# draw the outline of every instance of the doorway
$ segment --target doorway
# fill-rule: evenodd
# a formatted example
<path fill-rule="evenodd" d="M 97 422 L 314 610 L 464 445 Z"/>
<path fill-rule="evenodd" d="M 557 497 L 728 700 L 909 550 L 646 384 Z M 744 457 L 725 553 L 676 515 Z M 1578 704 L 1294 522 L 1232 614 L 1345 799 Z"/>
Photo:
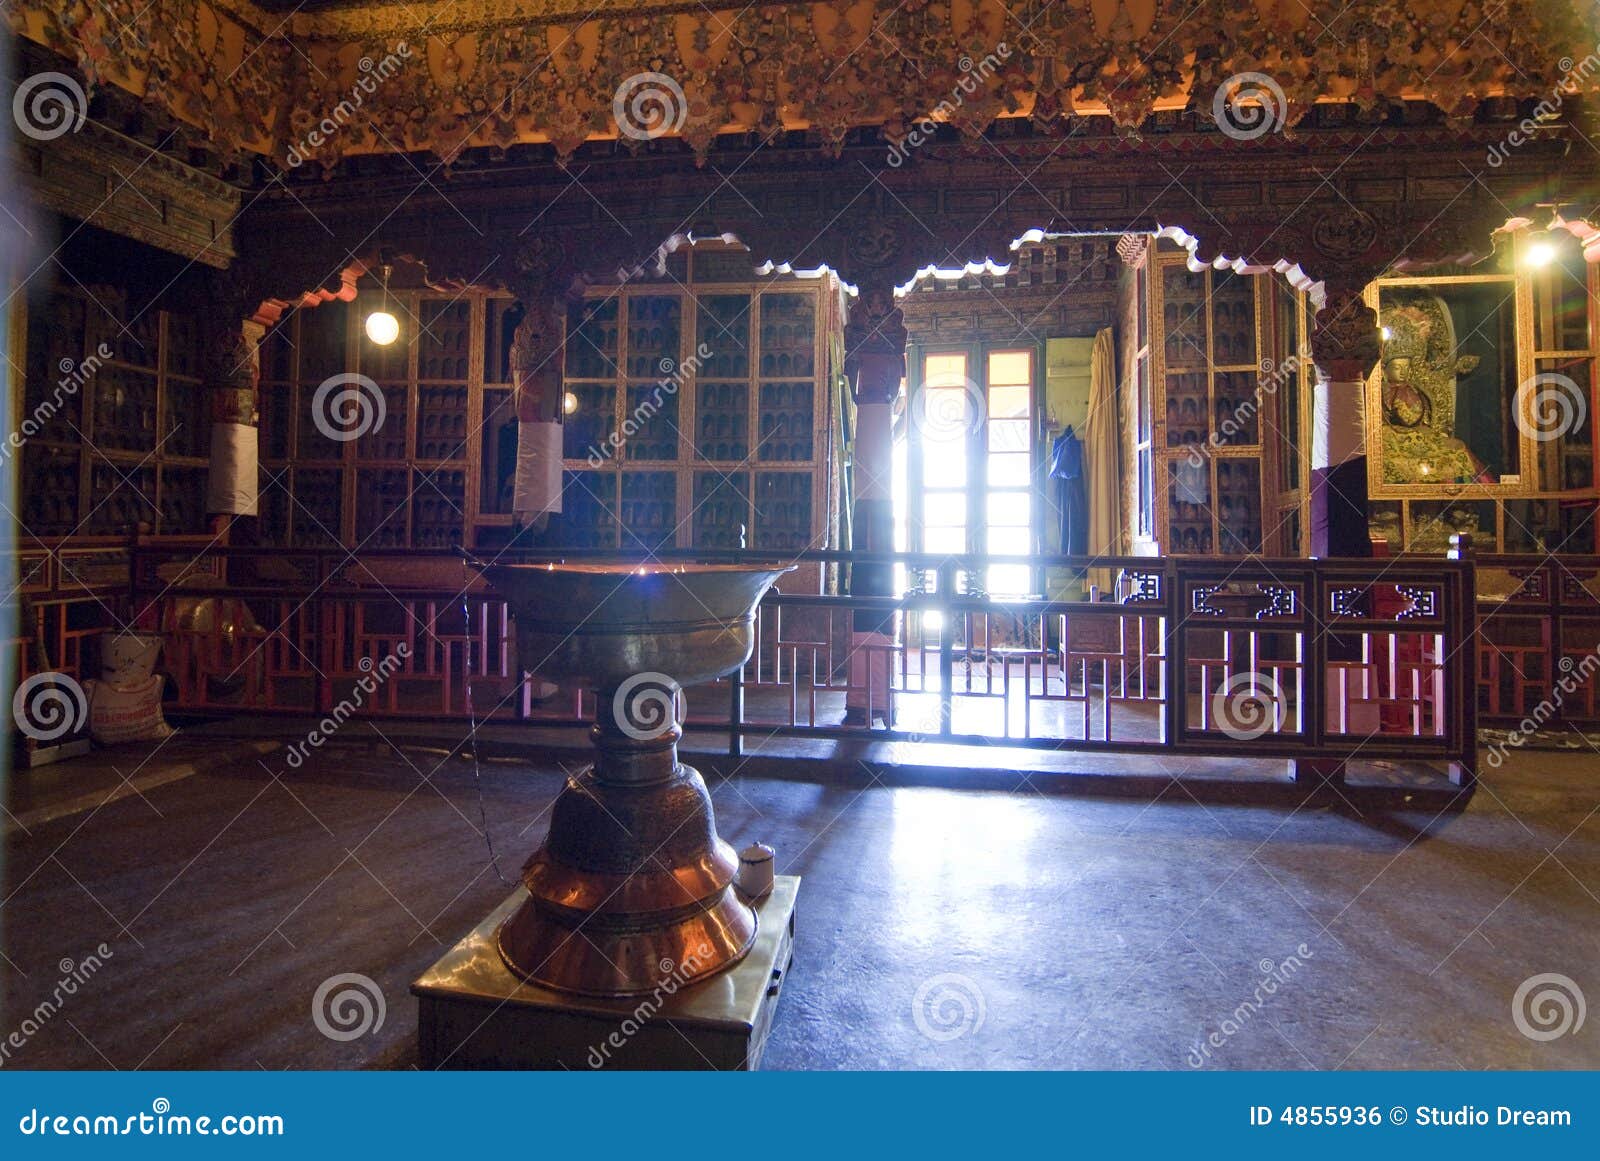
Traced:
<path fill-rule="evenodd" d="M 1040 352 L 1036 344 L 981 344 L 912 347 L 908 351 L 908 408 L 911 419 L 907 455 L 908 530 L 911 550 L 942 554 L 1028 555 L 1040 547 L 1039 505 L 1035 501 L 1037 419 L 1040 393 Z M 1033 570 L 1022 564 L 992 564 L 979 576 L 965 578 L 965 585 L 995 597 L 1018 597 L 1037 591 Z"/>

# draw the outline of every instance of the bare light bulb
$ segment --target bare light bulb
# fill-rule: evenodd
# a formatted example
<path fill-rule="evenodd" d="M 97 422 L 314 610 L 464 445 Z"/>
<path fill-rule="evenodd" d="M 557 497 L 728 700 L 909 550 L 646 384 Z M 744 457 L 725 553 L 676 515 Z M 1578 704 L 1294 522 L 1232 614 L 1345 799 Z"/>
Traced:
<path fill-rule="evenodd" d="M 1525 252 L 1524 261 L 1530 268 L 1542 268 L 1551 264 L 1557 257 L 1555 247 L 1548 242 L 1540 241 L 1531 244 Z"/>
<path fill-rule="evenodd" d="M 399 325 L 397 319 L 387 311 L 379 310 L 368 315 L 365 321 L 365 333 L 372 342 L 385 346 L 394 342 L 399 335 Z"/>
<path fill-rule="evenodd" d="M 567 415 L 572 415 L 578 410 L 579 402 L 577 396 L 572 392 L 569 391 L 564 393 L 563 400 L 563 412 Z"/>

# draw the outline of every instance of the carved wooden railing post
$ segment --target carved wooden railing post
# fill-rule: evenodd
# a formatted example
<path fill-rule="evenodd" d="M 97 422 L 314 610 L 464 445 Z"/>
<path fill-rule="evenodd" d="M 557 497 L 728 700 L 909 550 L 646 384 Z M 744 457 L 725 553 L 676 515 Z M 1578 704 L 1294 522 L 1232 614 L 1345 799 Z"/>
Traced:
<path fill-rule="evenodd" d="M 867 552 L 894 552 L 893 494 L 893 409 L 905 372 L 905 329 L 889 285 L 863 287 L 846 335 L 847 369 L 857 410 L 852 457 L 852 511 L 850 549 Z M 897 634 L 897 614 L 872 611 L 853 612 L 846 723 L 871 726 L 870 714 L 881 708 L 887 724 L 892 716 L 889 694 L 889 651 Z M 856 563 L 850 568 L 849 590 L 853 595 L 889 596 L 893 594 L 893 565 Z M 873 704 L 871 692 L 877 691 L 883 702 Z"/>
<path fill-rule="evenodd" d="M 260 299 L 253 299 L 246 279 L 233 272 L 207 271 L 196 281 L 203 347 L 203 372 L 210 423 L 209 464 L 206 511 L 213 516 L 213 532 L 225 533 L 234 517 L 258 515 L 258 407 L 259 343 L 266 329 L 253 318 Z M 185 420 L 198 423 L 199 415 Z"/>

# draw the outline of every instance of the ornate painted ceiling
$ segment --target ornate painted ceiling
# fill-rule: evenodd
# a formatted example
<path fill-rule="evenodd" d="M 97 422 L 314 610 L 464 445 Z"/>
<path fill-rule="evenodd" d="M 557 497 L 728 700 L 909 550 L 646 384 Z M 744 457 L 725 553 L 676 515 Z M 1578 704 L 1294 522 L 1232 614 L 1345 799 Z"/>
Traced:
<path fill-rule="evenodd" d="M 1470 122 L 1484 101 L 1518 97 L 1561 109 L 1573 95 L 1600 87 L 1596 0 L 1360 0 L 1320 7 L 1289 0 L 840 0 L 782 4 L 639 3 L 634 0 L 458 0 L 452 3 L 252 0 L 12 0 L 7 13 L 16 31 L 73 61 L 90 85 L 114 85 L 201 131 L 218 149 L 259 154 L 281 166 L 323 165 L 365 153 L 426 151 L 450 162 L 464 149 L 549 141 L 563 159 L 589 138 L 621 137 L 630 147 L 663 136 L 682 137 L 702 160 L 718 133 L 808 129 L 835 149 L 856 127 L 881 126 L 890 143 L 914 142 L 943 125 L 975 138 L 1001 117 L 1029 117 L 1049 128 L 1080 116 L 1106 116 L 1132 134 L 1156 111 L 1190 107 L 1237 120 L 1245 133 L 1264 119 L 1290 129 L 1317 101 L 1348 101 L 1372 111 L 1400 99 L 1432 101 L 1453 124 Z"/>

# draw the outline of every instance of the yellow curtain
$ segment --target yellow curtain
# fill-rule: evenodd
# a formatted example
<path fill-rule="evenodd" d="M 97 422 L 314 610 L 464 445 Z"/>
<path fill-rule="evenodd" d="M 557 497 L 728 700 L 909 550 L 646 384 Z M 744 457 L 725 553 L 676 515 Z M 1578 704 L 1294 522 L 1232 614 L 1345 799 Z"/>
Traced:
<path fill-rule="evenodd" d="M 1097 332 L 1091 354 L 1088 407 L 1083 436 L 1089 512 L 1087 547 L 1091 555 L 1114 555 L 1119 551 L 1121 485 L 1119 475 L 1119 446 L 1115 389 L 1115 344 L 1111 327 Z M 1114 583 L 1114 572 L 1107 567 L 1088 570 L 1088 584 L 1099 586 L 1102 593 L 1110 592 Z"/>

